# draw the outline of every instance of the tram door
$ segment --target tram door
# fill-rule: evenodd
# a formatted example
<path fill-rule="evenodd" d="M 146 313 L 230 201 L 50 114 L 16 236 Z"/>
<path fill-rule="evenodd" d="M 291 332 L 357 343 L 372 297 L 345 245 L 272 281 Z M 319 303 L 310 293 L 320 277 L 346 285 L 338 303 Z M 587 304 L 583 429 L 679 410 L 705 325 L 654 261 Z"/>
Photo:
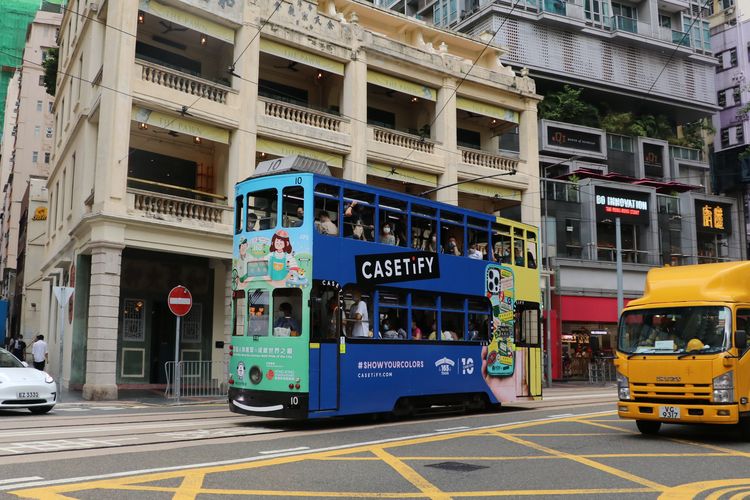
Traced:
<path fill-rule="evenodd" d="M 338 408 L 339 390 L 339 340 L 343 325 L 343 311 L 340 301 L 338 286 L 325 285 L 321 282 L 314 282 L 310 302 L 311 307 L 310 364 L 309 411 L 335 410 Z"/>
<path fill-rule="evenodd" d="M 542 383 L 543 365 L 541 343 L 541 325 L 539 304 L 534 302 L 516 301 L 516 335 L 517 349 L 516 356 L 522 356 L 520 378 L 517 387 L 517 397 L 540 397 L 542 393 Z"/>

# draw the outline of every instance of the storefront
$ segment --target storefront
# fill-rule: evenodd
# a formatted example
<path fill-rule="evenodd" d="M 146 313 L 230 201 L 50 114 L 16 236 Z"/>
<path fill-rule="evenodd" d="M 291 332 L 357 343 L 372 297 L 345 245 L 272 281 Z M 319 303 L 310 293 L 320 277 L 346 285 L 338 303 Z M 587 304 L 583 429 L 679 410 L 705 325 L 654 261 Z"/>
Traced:
<path fill-rule="evenodd" d="M 622 258 L 623 262 L 649 264 L 649 231 L 651 196 L 649 192 L 629 191 L 599 186 L 595 186 L 596 235 L 596 256 L 599 261 L 615 261 L 616 241 L 616 219 L 620 218 Z"/>
<path fill-rule="evenodd" d="M 711 263 L 729 260 L 729 238 L 732 234 L 731 208 L 730 204 L 719 203 L 707 200 L 695 200 L 696 237 L 697 247 L 698 263 Z"/>

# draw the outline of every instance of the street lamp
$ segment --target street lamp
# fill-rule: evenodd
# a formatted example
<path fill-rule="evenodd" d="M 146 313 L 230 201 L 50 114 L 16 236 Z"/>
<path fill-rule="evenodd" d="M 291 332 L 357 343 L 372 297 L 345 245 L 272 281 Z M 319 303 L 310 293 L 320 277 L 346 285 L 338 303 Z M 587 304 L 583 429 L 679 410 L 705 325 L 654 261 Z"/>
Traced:
<path fill-rule="evenodd" d="M 549 263 L 548 238 L 548 196 L 546 180 L 548 169 L 576 160 L 584 155 L 576 155 L 560 161 L 554 164 L 542 167 L 542 180 L 540 184 L 544 197 L 544 207 L 543 230 L 541 236 L 544 253 L 544 267 L 546 271 L 546 279 L 544 307 L 545 307 L 545 336 L 544 336 L 546 356 L 545 363 L 545 376 L 547 387 L 551 386 L 552 375 L 551 364 L 551 271 Z"/>

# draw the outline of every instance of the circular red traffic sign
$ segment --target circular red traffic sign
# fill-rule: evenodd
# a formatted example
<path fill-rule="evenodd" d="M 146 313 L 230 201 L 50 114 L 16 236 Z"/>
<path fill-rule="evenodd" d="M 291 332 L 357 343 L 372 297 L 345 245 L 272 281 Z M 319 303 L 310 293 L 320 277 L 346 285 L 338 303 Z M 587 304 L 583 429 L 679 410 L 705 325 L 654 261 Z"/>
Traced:
<path fill-rule="evenodd" d="M 173 314 L 177 316 L 185 316 L 190 310 L 192 306 L 192 296 L 188 289 L 182 285 L 178 285 L 169 292 L 168 299 L 168 307 Z"/>

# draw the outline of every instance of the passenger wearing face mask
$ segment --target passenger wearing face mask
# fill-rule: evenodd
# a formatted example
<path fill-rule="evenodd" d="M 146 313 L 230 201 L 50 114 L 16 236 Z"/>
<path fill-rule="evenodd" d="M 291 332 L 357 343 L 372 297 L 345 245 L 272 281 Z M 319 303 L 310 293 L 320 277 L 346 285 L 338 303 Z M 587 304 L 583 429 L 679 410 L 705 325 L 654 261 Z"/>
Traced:
<path fill-rule="evenodd" d="M 433 231 L 428 239 L 425 247 L 425 251 L 437 253 L 438 252 L 442 252 L 442 248 L 438 245 L 437 240 L 437 235 Z"/>
<path fill-rule="evenodd" d="M 456 239 L 456 238 L 452 236 L 448 238 L 446 253 L 453 255 L 459 256 L 462 255 L 461 250 L 458 246 Z"/>
<path fill-rule="evenodd" d="M 391 245 L 396 245 L 396 239 L 392 232 L 390 224 L 387 223 L 383 225 L 381 234 L 380 239 L 380 243 Z"/>

